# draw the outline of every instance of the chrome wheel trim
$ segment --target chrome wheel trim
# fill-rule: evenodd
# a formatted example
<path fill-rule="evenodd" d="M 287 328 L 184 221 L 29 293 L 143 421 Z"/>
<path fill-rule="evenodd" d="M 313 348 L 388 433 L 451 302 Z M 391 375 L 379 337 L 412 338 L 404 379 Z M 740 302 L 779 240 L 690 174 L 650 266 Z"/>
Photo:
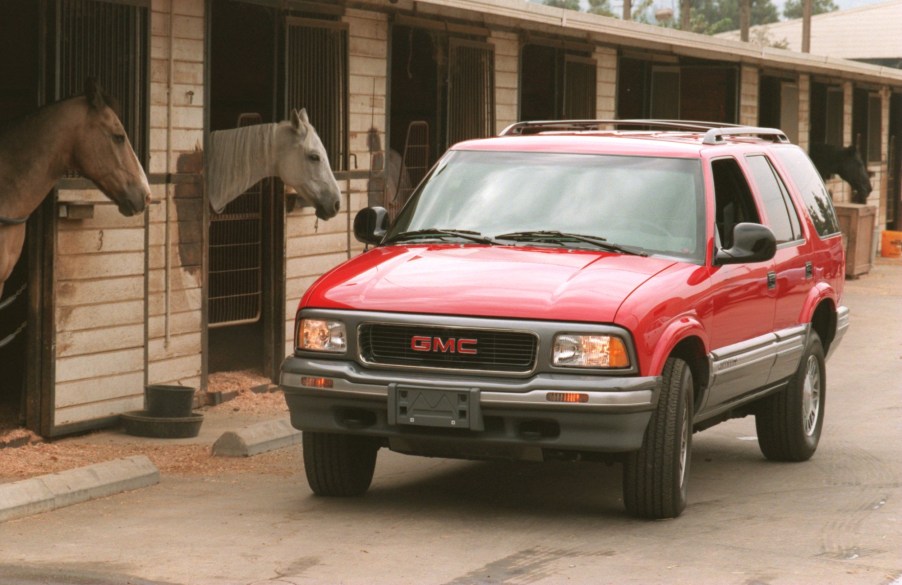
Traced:
<path fill-rule="evenodd" d="M 689 451 L 689 439 L 690 435 L 689 422 L 689 415 L 688 408 L 684 401 L 682 407 L 683 413 L 680 432 L 679 472 L 679 486 L 683 487 L 685 480 Z"/>
<path fill-rule="evenodd" d="M 821 387 L 821 380 L 819 364 L 817 358 L 813 355 L 808 357 L 804 377 L 802 383 L 802 406 L 801 411 L 803 430 L 807 437 L 812 437 L 816 432 L 820 409 Z"/>

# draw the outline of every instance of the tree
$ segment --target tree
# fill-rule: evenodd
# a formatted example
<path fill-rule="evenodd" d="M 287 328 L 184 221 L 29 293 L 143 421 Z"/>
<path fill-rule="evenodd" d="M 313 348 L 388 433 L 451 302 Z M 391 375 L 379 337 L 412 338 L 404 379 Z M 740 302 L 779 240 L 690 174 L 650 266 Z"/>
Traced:
<path fill-rule="evenodd" d="M 740 28 L 739 7 L 739 0 L 692 0 L 691 13 L 691 28 L 693 32 L 712 35 Z M 776 7 L 771 0 L 751 0 L 751 26 L 773 23 L 779 21 L 779 15 Z"/>
<path fill-rule="evenodd" d="M 609 0 L 589 0 L 589 7 L 587 12 L 593 14 L 607 16 L 615 16 L 612 11 L 610 5 Z"/>
<path fill-rule="evenodd" d="M 579 0 L 545 0 L 543 4 L 554 7 L 580 11 L 580 5 Z"/>
<path fill-rule="evenodd" d="M 690 28 L 692 32 L 711 35 L 739 29 L 740 25 L 739 9 L 741 0 L 691 0 Z M 667 27 L 676 27 L 679 20 L 673 19 L 659 23 L 655 17 L 654 5 L 655 0 L 632 0 L 632 20 L 639 22 Z M 772 0 L 751 0 L 751 26 L 770 24 L 779 21 L 779 12 Z M 619 17 L 611 8 L 611 0 L 588 0 L 588 13 Z M 581 11 L 580 0 L 543 0 L 545 5 Z M 834 0 L 811 0 L 822 12 L 835 9 Z M 801 0 L 786 0 L 787 10 L 792 5 L 798 5 L 801 11 Z"/>
<path fill-rule="evenodd" d="M 783 16 L 787 19 L 799 19 L 803 17 L 803 11 L 802 0 L 786 0 L 783 10 Z M 812 0 L 812 15 L 821 14 L 838 10 L 838 6 L 831 0 Z"/>

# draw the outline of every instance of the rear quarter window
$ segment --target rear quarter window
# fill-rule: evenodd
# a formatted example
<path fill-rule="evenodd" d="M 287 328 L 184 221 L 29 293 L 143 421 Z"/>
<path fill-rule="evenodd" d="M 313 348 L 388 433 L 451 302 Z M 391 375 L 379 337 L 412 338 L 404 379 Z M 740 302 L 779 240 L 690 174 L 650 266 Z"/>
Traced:
<path fill-rule="evenodd" d="M 840 232 L 839 224 L 831 198 L 819 174 L 807 154 L 798 147 L 774 148 L 774 155 L 783 165 L 799 192 L 817 233 L 822 238 L 836 234 Z"/>

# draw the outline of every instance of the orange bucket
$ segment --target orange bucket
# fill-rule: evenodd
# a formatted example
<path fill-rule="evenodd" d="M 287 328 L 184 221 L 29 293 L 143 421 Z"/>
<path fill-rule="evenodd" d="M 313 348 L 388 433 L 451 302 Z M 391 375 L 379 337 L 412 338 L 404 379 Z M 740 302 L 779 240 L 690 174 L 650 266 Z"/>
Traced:
<path fill-rule="evenodd" d="M 886 230 L 882 232 L 881 245 L 881 256 L 886 257 L 895 258 L 902 257 L 902 231 Z"/>

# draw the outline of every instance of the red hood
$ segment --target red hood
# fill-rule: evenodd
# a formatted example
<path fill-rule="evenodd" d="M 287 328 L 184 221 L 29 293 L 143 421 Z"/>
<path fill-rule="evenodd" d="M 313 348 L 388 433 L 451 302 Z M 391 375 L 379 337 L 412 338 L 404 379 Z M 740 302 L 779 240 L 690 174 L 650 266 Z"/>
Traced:
<path fill-rule="evenodd" d="M 625 298 L 651 276 L 673 264 L 671 260 L 588 251 L 488 246 L 417 245 L 380 247 L 346 262 L 323 277 L 308 290 L 301 302 L 302 307 L 332 308 L 411 313 L 437 313 L 453 315 L 571 321 L 613 322 L 617 310 Z"/>

